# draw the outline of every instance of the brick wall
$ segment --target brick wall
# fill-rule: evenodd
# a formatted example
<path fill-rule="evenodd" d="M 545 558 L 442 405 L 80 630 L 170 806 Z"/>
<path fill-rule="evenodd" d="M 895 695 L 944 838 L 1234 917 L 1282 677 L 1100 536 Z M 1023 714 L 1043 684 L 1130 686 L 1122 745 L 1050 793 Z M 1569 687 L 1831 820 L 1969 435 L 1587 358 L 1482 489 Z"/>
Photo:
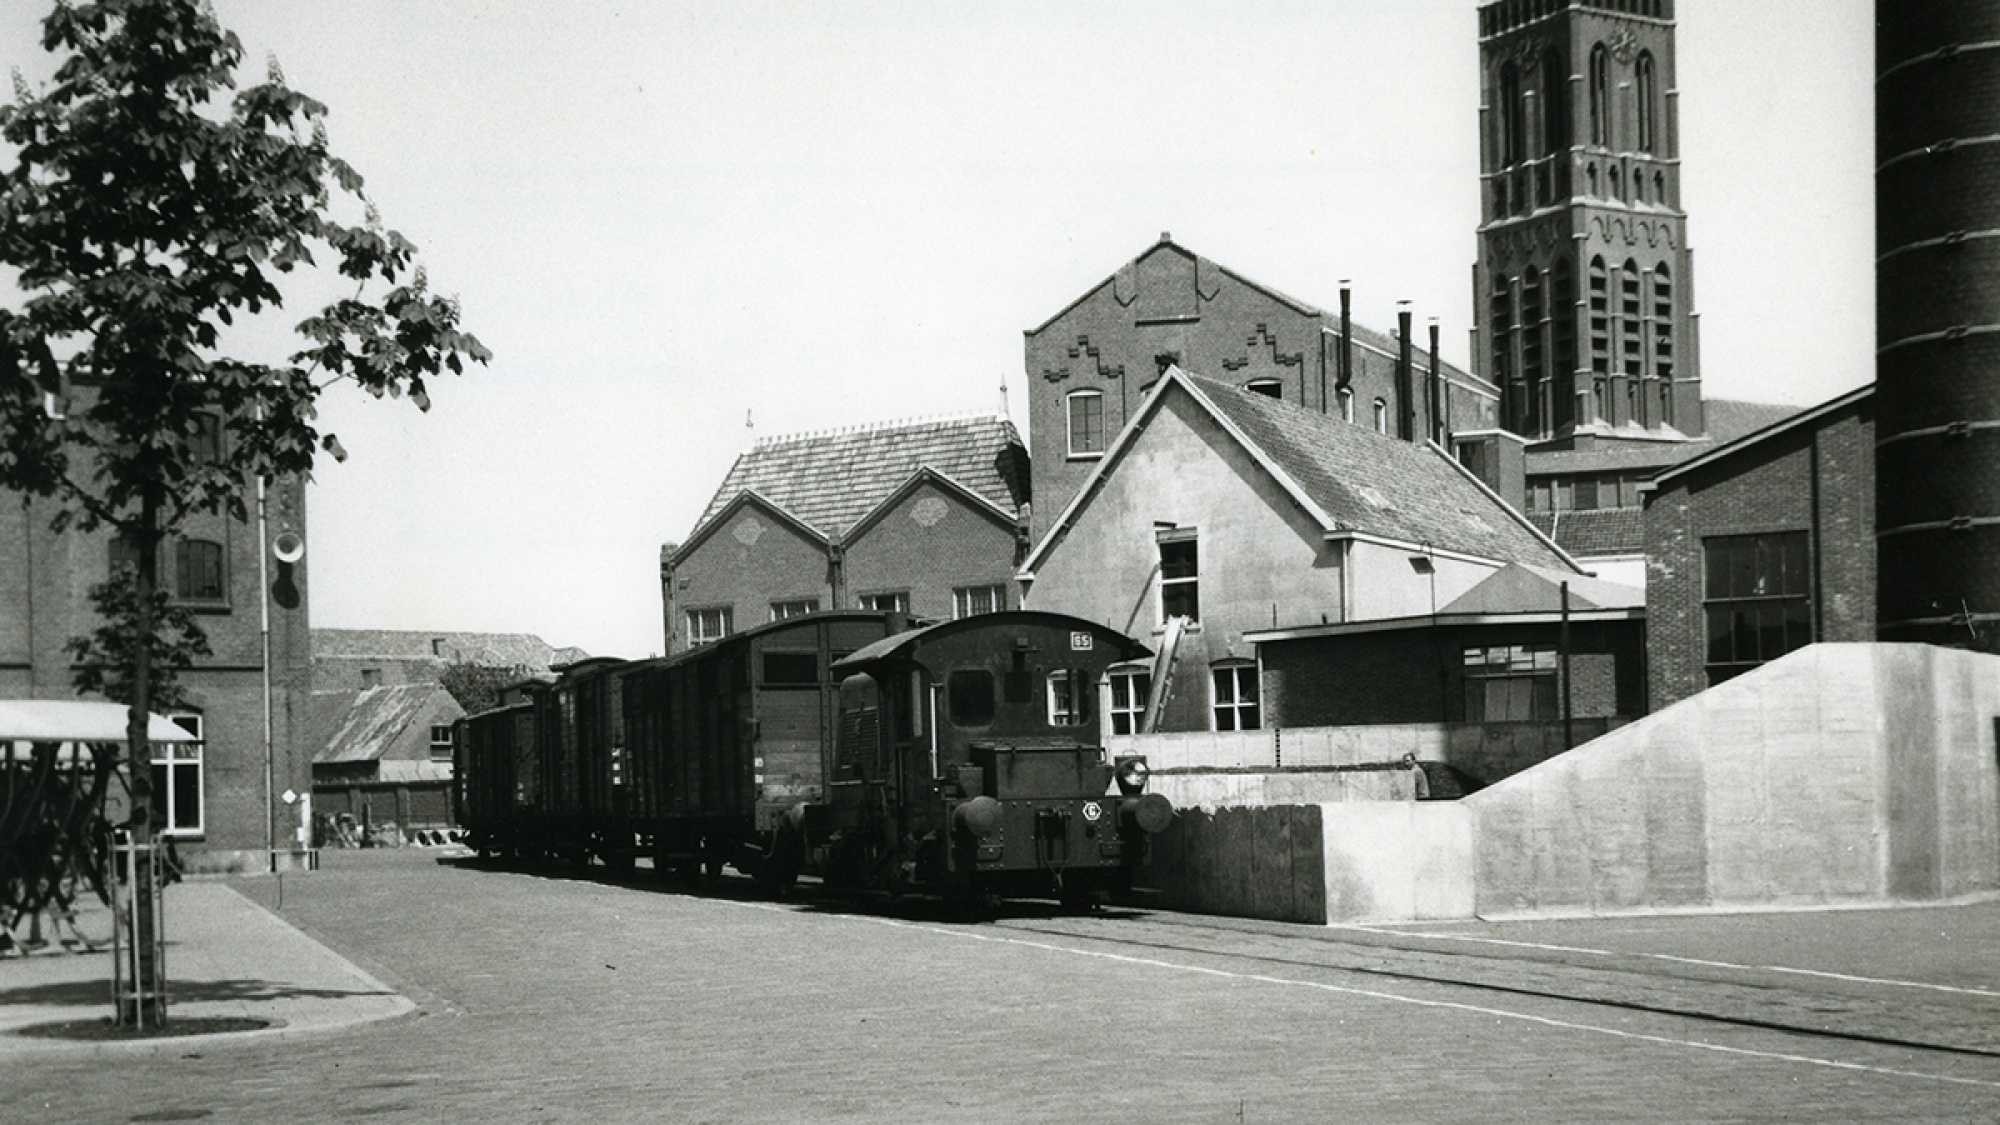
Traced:
<path fill-rule="evenodd" d="M 821 609 L 835 608 L 837 593 L 830 584 L 827 548 L 787 520 L 755 504 L 745 504 L 725 513 L 674 569 L 668 607 L 669 632 L 666 650 L 670 655 L 688 649 L 688 610 L 728 606 L 732 611 L 734 632 L 768 622 L 772 601 L 817 597 Z"/>
<path fill-rule="evenodd" d="M 1717 536 L 1794 531 L 1808 532 L 1815 641 L 1865 641 L 1875 637 L 1873 400 L 1862 395 L 1850 403 L 1668 479 L 1646 502 L 1648 649 L 1650 704 L 1655 711 L 1707 687 L 1703 541 Z"/>
<path fill-rule="evenodd" d="M 1016 529 L 1012 521 L 950 489 L 927 483 L 914 489 L 854 535 L 843 548 L 845 591 L 841 608 L 856 608 L 863 594 L 909 591 L 911 614 L 944 621 L 953 617 L 953 590 L 962 587 L 998 585 L 1005 588 L 1008 608 L 1018 608 L 1019 596 L 1014 579 L 1017 545 Z"/>

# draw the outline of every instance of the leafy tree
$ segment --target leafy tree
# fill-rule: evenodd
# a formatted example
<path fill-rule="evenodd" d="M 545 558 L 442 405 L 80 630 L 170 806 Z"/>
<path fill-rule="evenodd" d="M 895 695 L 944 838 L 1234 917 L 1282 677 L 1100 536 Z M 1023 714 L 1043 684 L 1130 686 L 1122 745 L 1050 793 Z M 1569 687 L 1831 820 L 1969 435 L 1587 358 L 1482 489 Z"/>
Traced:
<path fill-rule="evenodd" d="M 254 480 L 308 473 L 318 452 L 345 456 L 334 435 L 315 428 L 315 401 L 329 385 L 350 380 L 377 397 L 405 395 L 428 410 L 427 380 L 489 358 L 486 348 L 460 329 L 456 302 L 428 292 L 410 241 L 381 225 L 355 170 L 328 151 L 324 105 L 288 87 L 274 59 L 264 82 L 236 88 L 243 47 L 201 0 L 59 0 L 43 23 L 42 46 L 60 59 L 52 84 L 38 91 L 15 74 L 13 103 L 0 107 L 0 133 L 15 159 L 0 171 L 0 262 L 15 272 L 17 292 L 0 311 L 0 486 L 50 501 L 57 531 L 109 529 L 124 540 L 135 563 L 94 594 L 106 626 L 71 645 L 85 659 L 79 687 L 120 694 L 129 705 L 135 837 L 152 835 L 144 719 L 158 699 L 156 684 L 200 650 L 194 619 L 163 622 L 158 566 L 161 543 L 194 514 L 221 513 L 245 521 Z M 353 290 L 296 324 L 304 346 L 277 363 L 253 360 L 232 325 L 283 306 L 282 276 L 321 265 L 322 258 Z"/>
<path fill-rule="evenodd" d="M 453 662 L 439 672 L 439 682 L 468 714 L 476 714 L 499 707 L 502 689 L 534 675 L 534 670 L 524 665 L 486 665 L 468 662 Z"/>

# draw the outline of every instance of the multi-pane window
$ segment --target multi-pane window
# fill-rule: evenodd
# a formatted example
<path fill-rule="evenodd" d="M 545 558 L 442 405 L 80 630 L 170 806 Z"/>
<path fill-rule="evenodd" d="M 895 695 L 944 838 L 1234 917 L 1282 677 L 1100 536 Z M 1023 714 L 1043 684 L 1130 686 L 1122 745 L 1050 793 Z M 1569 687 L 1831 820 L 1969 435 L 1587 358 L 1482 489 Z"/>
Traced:
<path fill-rule="evenodd" d="M 1100 391 L 1078 391 L 1067 396 L 1068 416 L 1069 456 L 1096 456 L 1105 450 L 1104 398 Z"/>
<path fill-rule="evenodd" d="M 1260 729 L 1260 718 L 1257 668 L 1253 663 L 1218 665 L 1212 669 L 1212 709 L 1215 729 L 1219 731 Z"/>
<path fill-rule="evenodd" d="M 1465 648 L 1462 653 L 1465 694 L 1465 721 L 1472 722 L 1540 721 L 1558 718 L 1558 662 L 1555 647 L 1536 645 L 1504 645 Z"/>
<path fill-rule="evenodd" d="M 698 645 L 718 640 L 732 633 L 732 607 L 689 609 L 686 614 L 687 634 L 690 644 Z"/>
<path fill-rule="evenodd" d="M 1006 611 L 1007 606 L 1006 591 L 1004 584 L 957 588 L 953 591 L 954 620 L 980 614 Z"/>
<path fill-rule="evenodd" d="M 429 755 L 433 761 L 450 761 L 453 757 L 453 728 L 451 724 L 430 724 Z"/>
<path fill-rule="evenodd" d="M 883 612 L 897 612 L 908 613 L 910 606 L 910 596 L 908 591 L 894 591 L 862 594 L 859 600 L 862 609 Z"/>
<path fill-rule="evenodd" d="M 1199 621 L 1199 575 L 1197 541 L 1190 536 L 1159 543 L 1160 565 L 1160 618 L 1162 623 L 1174 617 L 1183 617 L 1192 622 Z"/>
<path fill-rule="evenodd" d="M 1092 716 L 1091 695 L 1092 684 L 1086 675 L 1075 670 L 1062 669 L 1050 671 L 1047 676 L 1047 699 L 1048 721 L 1051 726 L 1076 726 L 1089 722 Z"/>
<path fill-rule="evenodd" d="M 1710 687 L 1813 642 L 1808 547 L 1805 531 L 1707 538 L 1704 542 L 1704 607 L 1706 622 L 1708 679 Z"/>
<path fill-rule="evenodd" d="M 153 743 L 151 752 L 152 798 L 156 827 L 164 834 L 198 836 L 204 831 L 203 758 L 204 720 L 200 714 L 185 713 L 169 715 L 169 719 L 197 741 L 183 743 Z"/>
<path fill-rule="evenodd" d="M 198 539 L 182 539 L 175 542 L 174 595 L 182 601 L 219 602 L 224 600 L 223 550 L 220 543 Z"/>
<path fill-rule="evenodd" d="M 780 621 L 810 614 L 819 611 L 819 602 L 817 598 L 805 598 L 772 602 L 770 606 L 770 621 Z"/>
<path fill-rule="evenodd" d="M 1626 386 L 1627 401 L 1623 404 L 1624 412 L 1618 421 L 1643 424 L 1643 419 L 1632 408 L 1636 398 L 1638 385 L 1643 373 L 1643 342 L 1641 284 L 1637 264 L 1628 260 L 1620 274 L 1621 298 L 1621 349 Z"/>
<path fill-rule="evenodd" d="M 1109 674 L 1111 732 L 1117 735 L 1139 734 L 1150 697 L 1150 672 L 1142 669 L 1113 669 Z"/>

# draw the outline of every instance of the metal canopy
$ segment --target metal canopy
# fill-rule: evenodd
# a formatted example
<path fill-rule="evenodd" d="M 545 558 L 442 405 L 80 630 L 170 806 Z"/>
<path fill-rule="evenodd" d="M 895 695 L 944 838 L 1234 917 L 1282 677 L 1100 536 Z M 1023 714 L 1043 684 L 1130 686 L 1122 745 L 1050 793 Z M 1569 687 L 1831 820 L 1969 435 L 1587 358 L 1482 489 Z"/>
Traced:
<path fill-rule="evenodd" d="M 0 741 L 79 742 L 122 742 L 126 739 L 129 708 L 119 703 L 55 700 L 0 700 Z M 196 737 L 164 716 L 153 714 L 149 716 L 148 740 L 152 742 L 196 742 Z"/>

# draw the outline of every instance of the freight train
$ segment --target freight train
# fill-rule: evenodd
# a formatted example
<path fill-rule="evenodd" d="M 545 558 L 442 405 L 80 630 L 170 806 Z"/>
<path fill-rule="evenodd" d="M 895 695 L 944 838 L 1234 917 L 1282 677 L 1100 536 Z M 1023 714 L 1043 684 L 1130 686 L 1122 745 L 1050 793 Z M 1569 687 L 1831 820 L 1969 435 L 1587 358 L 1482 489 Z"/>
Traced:
<path fill-rule="evenodd" d="M 564 668 L 555 683 L 528 685 L 520 701 L 461 720 L 456 741 L 456 801 L 469 844 L 481 854 L 517 861 L 556 859 L 629 871 L 640 857 L 691 877 L 730 866 L 780 891 L 805 873 L 839 885 L 977 899 L 1049 896 L 1080 906 L 1127 885 L 1146 857 L 1148 838 L 1169 825 L 1175 813 L 1167 798 L 1148 791 L 1144 757 L 1107 758 L 1099 715 L 1100 686 L 1110 667 L 1147 658 L 1145 647 L 1101 625 L 1057 614 L 1015 610 L 917 626 L 895 612 L 837 611 L 779 620 L 672 657 L 640 661 L 590 660 Z"/>

